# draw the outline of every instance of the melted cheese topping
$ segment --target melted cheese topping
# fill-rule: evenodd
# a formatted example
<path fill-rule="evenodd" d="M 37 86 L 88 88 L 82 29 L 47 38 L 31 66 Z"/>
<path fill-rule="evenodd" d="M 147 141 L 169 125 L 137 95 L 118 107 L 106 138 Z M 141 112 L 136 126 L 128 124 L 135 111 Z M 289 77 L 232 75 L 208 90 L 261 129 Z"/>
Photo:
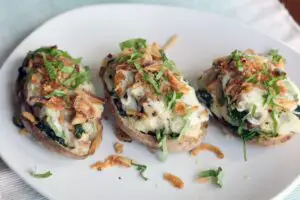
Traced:
<path fill-rule="evenodd" d="M 169 133 L 180 133 L 184 127 L 184 126 L 188 126 L 188 130 L 186 131 L 186 135 L 192 137 L 197 137 L 202 133 L 201 128 L 201 124 L 208 121 L 208 113 L 204 107 L 200 104 L 196 96 L 195 91 L 192 87 L 188 86 L 189 92 L 185 94 L 179 99 L 176 101 L 181 101 L 185 103 L 189 108 L 194 108 L 189 115 L 184 116 L 180 116 L 167 107 L 166 103 L 163 98 L 159 100 L 152 100 L 151 98 L 147 98 L 142 104 L 138 103 L 141 99 L 145 97 L 146 89 L 141 85 L 127 88 L 128 84 L 123 82 L 122 88 L 126 93 L 126 97 L 121 98 L 122 108 L 126 111 L 139 111 L 142 107 L 144 111 L 145 116 L 138 119 L 134 117 L 127 116 L 123 117 L 125 124 L 132 129 L 141 132 L 147 133 L 151 131 L 154 132 L 163 129 Z M 114 83 L 111 77 L 110 70 L 106 70 L 104 76 L 104 80 L 107 86 L 110 91 L 114 91 Z M 125 77 L 132 77 L 132 73 L 128 71 Z M 188 85 L 187 83 L 182 80 L 184 84 Z"/>
<path fill-rule="evenodd" d="M 277 134 L 282 135 L 290 134 L 292 132 L 300 132 L 300 121 L 298 116 L 293 113 L 296 108 L 300 105 L 300 93 L 298 88 L 288 77 L 278 82 L 284 89 L 274 100 L 279 106 L 275 114 L 270 110 L 270 106 L 265 103 L 268 92 L 260 86 L 256 86 L 243 90 L 239 93 L 234 105 L 229 105 L 240 112 L 245 111 L 249 113 L 246 117 L 247 122 L 251 124 L 255 127 L 258 127 L 261 132 L 269 133 L 274 131 L 274 119 L 277 123 Z M 218 76 L 220 80 L 221 84 L 209 84 L 209 91 L 213 99 L 210 109 L 218 118 L 222 118 L 226 121 L 235 126 L 240 126 L 228 116 L 228 101 L 226 100 L 224 105 L 220 105 L 218 97 L 218 91 L 223 91 L 226 89 L 228 82 L 236 77 L 232 77 L 232 73 L 228 70 L 225 74 Z M 250 58 L 256 60 L 256 62 L 264 65 L 266 63 L 270 64 L 271 68 L 275 68 L 270 62 L 269 58 L 259 55 L 252 55 L 248 55 Z M 214 70 L 217 72 L 216 68 L 220 66 L 216 66 L 215 68 L 211 68 L 199 81 L 200 88 L 203 89 L 208 90 L 208 83 L 204 82 L 210 79 L 204 76 L 209 75 Z M 280 99 L 285 99 L 291 101 L 295 101 L 295 103 L 288 107 L 280 108 Z M 240 87 L 243 85 L 240 82 Z"/>
<path fill-rule="evenodd" d="M 86 155 L 89 150 L 91 142 L 96 135 L 99 130 L 97 130 L 97 125 L 98 121 L 101 116 L 104 109 L 103 104 L 95 101 L 94 102 L 89 102 L 91 107 L 95 112 L 96 118 L 91 118 L 81 123 L 84 132 L 80 138 L 75 137 L 75 131 L 74 124 L 72 123 L 75 113 L 72 101 L 70 104 L 71 108 L 59 109 L 54 108 L 56 107 L 47 106 L 47 102 L 50 99 L 45 97 L 42 92 L 43 88 L 43 77 L 39 72 L 29 73 L 26 78 L 26 100 L 29 105 L 34 106 L 36 102 L 30 100 L 33 98 L 37 98 L 44 101 L 42 101 L 40 109 L 38 109 L 38 113 L 34 113 L 36 114 L 40 121 L 45 122 L 48 124 L 58 137 L 62 138 L 67 146 L 67 149 L 75 154 L 80 155 Z M 86 81 L 73 90 L 68 90 L 68 95 L 72 96 L 71 99 L 76 97 L 84 91 L 89 94 L 94 95 L 95 93 L 95 89 L 92 83 Z M 79 71 L 86 70 L 85 68 L 79 65 L 75 65 L 77 66 Z M 95 99 L 98 97 L 90 97 Z M 33 77 L 34 75 L 34 81 L 32 81 Z"/>

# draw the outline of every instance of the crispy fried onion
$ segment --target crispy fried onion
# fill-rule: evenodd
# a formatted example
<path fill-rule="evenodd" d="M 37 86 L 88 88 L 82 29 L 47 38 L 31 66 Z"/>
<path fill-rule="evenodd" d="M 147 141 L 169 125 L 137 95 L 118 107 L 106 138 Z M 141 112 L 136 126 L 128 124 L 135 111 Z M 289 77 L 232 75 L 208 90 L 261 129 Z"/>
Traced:
<path fill-rule="evenodd" d="M 64 99 L 54 96 L 49 99 L 47 99 L 43 97 L 35 96 L 33 96 L 29 98 L 29 102 L 32 104 L 36 103 L 40 103 L 44 104 L 48 107 L 56 110 L 64 110 L 66 106 L 66 101 L 65 103 Z"/>
<path fill-rule="evenodd" d="M 24 112 L 23 111 L 22 116 L 29 121 L 34 124 L 36 123 L 36 120 L 33 114 L 28 112 Z"/>
<path fill-rule="evenodd" d="M 167 77 L 171 87 L 172 87 L 172 89 L 178 92 L 181 92 L 185 94 L 189 91 L 189 89 L 187 85 L 179 80 L 178 79 L 175 75 L 174 73 L 169 70 L 165 70 L 167 71 L 164 73 L 166 77 Z"/>
<path fill-rule="evenodd" d="M 119 154 L 123 153 L 123 149 L 124 145 L 121 143 L 120 142 L 116 142 L 114 145 L 115 152 L 118 154 Z"/>
<path fill-rule="evenodd" d="M 165 180 L 169 182 L 170 184 L 179 189 L 182 189 L 184 187 L 184 183 L 179 177 L 174 175 L 170 173 L 164 173 L 163 177 L 164 179 Z"/>
<path fill-rule="evenodd" d="M 103 163 L 103 161 L 99 161 L 91 165 L 91 169 L 92 169 L 96 170 L 101 171 L 108 168 L 113 167 L 115 166 L 128 168 L 132 166 L 133 160 L 123 156 L 117 155 L 111 155 L 107 157 Z"/>
<path fill-rule="evenodd" d="M 100 118 L 101 114 L 101 110 L 97 109 L 97 105 L 102 104 L 105 102 L 100 98 L 94 95 L 85 91 L 80 91 L 82 92 L 77 93 L 74 101 L 73 106 L 75 110 L 76 111 L 75 116 L 72 121 L 72 125 L 82 123 L 89 119 L 93 119 Z"/>
<path fill-rule="evenodd" d="M 197 147 L 191 150 L 190 153 L 192 156 L 196 156 L 202 151 L 207 150 L 212 152 L 218 157 L 216 158 L 223 159 L 224 157 L 224 155 L 221 150 L 217 147 L 207 143 L 203 143 L 201 144 Z"/>

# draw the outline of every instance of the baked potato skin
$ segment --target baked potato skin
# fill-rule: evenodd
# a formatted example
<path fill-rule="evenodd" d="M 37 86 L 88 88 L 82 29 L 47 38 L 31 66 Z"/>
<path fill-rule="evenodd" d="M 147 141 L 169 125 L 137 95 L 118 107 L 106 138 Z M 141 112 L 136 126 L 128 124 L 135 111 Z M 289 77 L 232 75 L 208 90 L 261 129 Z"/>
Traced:
<path fill-rule="evenodd" d="M 269 137 L 259 136 L 256 138 L 250 140 L 244 141 L 249 144 L 253 144 L 263 146 L 272 146 L 281 144 L 286 142 L 290 140 L 296 133 L 294 132 L 289 132 L 282 135 L 279 135 L 275 137 Z M 237 128 L 238 127 L 232 128 L 231 129 L 232 125 L 227 122 L 223 117 L 219 118 L 219 117 L 215 115 L 210 107 L 211 106 L 208 100 L 203 100 L 203 98 L 199 97 L 200 95 L 198 97 L 199 101 L 205 104 L 211 112 L 211 117 L 219 123 L 216 124 L 219 124 L 223 131 L 227 134 L 233 135 L 233 136 L 241 138 L 238 133 Z M 201 84 L 199 84 L 200 88 L 197 92 L 198 94 L 202 91 L 208 92 L 208 85 L 216 81 L 220 75 L 218 71 L 217 65 L 206 70 L 202 75 L 201 78 Z M 224 58 L 219 58 L 215 61 L 221 62 L 224 61 L 228 57 L 222 57 Z M 219 90 L 216 94 L 221 93 Z M 208 93 L 211 95 L 209 91 Z"/>
<path fill-rule="evenodd" d="M 37 124 L 33 123 L 24 117 L 25 116 L 20 115 L 20 119 L 26 130 L 28 132 L 43 146 L 47 148 L 47 149 L 51 151 L 69 158 L 76 159 L 84 159 L 91 155 L 93 155 L 101 143 L 102 139 L 102 134 L 103 126 L 99 118 L 97 126 L 98 130 L 95 136 L 90 145 L 88 153 L 84 155 L 80 155 L 70 151 L 62 145 L 50 138 L 45 132 L 38 128 Z M 27 65 L 29 60 L 27 55 L 21 66 L 18 71 L 19 71 L 15 86 L 15 90 L 16 92 L 18 105 L 20 105 L 20 113 L 26 112 L 31 113 L 34 117 L 38 113 L 34 111 L 36 110 L 26 102 L 26 86 L 27 88 L 26 81 L 27 75 L 28 75 L 24 69 Z"/>
<path fill-rule="evenodd" d="M 119 128 L 126 134 L 134 140 L 135 140 L 143 144 L 151 149 L 158 149 L 160 148 L 158 143 L 155 137 L 150 135 L 145 134 L 134 130 L 126 126 L 122 118 L 119 114 L 118 110 L 114 103 L 113 99 L 112 99 L 107 86 L 104 79 L 104 76 L 106 68 L 101 66 L 99 74 L 102 80 L 104 86 L 105 94 L 107 102 L 106 102 L 110 109 L 112 113 L 112 114 L 116 120 L 116 126 Z M 167 140 L 167 147 L 169 152 L 183 152 L 192 150 L 194 148 L 200 144 L 204 139 L 206 135 L 206 132 L 208 124 L 204 123 L 201 128 L 203 130 L 199 130 L 203 134 L 199 134 L 198 138 L 188 137 L 189 136 L 184 136 L 179 140 Z"/>
<path fill-rule="evenodd" d="M 282 135 L 274 138 L 266 137 L 259 137 L 255 139 L 247 141 L 246 142 L 246 143 L 251 144 L 263 146 L 273 146 L 281 144 L 286 142 L 290 140 L 295 134 L 296 133 L 292 132 L 285 135 Z M 229 134 L 235 136 L 233 137 L 238 137 L 240 138 L 237 131 L 234 131 L 228 127 L 231 126 L 226 121 L 215 116 L 213 116 L 213 119 L 216 120 L 224 132 L 225 134 Z"/>

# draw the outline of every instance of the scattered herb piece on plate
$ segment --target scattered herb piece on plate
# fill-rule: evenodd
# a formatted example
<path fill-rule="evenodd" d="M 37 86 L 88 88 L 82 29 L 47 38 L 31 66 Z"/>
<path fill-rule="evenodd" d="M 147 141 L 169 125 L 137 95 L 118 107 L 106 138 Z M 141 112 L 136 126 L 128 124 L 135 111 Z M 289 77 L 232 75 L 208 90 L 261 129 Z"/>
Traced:
<path fill-rule="evenodd" d="M 37 178 L 47 178 L 51 176 L 52 176 L 52 175 L 51 171 L 47 171 L 44 173 L 37 173 L 33 171 L 31 171 L 30 174 L 32 177 Z"/>
<path fill-rule="evenodd" d="M 222 186 L 222 182 L 224 175 L 224 173 L 222 167 L 218 167 L 217 169 L 211 169 L 204 171 L 200 172 L 197 179 L 198 182 L 206 182 L 210 180 L 215 184 L 221 188 Z"/>

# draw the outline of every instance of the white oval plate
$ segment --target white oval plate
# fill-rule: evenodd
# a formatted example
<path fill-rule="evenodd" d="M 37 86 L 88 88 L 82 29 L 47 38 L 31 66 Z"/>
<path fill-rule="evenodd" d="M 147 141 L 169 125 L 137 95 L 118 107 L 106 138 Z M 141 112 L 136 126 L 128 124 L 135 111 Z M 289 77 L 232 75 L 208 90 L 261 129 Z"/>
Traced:
<path fill-rule="evenodd" d="M 227 138 L 217 126 L 210 124 L 206 141 L 221 148 L 226 156 L 223 160 L 219 160 L 212 153 L 204 152 L 196 158 L 190 156 L 186 153 L 171 155 L 165 163 L 160 162 L 144 147 L 136 143 L 125 144 L 125 155 L 150 167 L 146 174 L 150 179 L 147 183 L 141 179 L 135 169 L 127 169 L 113 168 L 100 172 L 93 171 L 88 167 L 96 161 L 101 160 L 113 153 L 113 143 L 117 140 L 114 135 L 114 122 L 104 120 L 103 142 L 95 155 L 85 160 L 79 161 L 68 159 L 44 149 L 28 136 L 21 136 L 11 120 L 15 109 L 14 81 L 17 75 L 17 70 L 27 52 L 41 46 L 57 44 L 61 48 L 66 50 L 75 57 L 84 57 L 83 62 L 91 67 L 94 75 L 94 82 L 101 96 L 102 86 L 97 76 L 101 61 L 108 53 L 119 52 L 118 43 L 129 38 L 140 37 L 145 38 L 150 42 L 157 42 L 162 44 L 172 35 L 176 33 L 179 37 L 178 43 L 166 53 L 177 63 L 178 68 L 182 69 L 188 79 L 194 82 L 204 69 L 208 68 L 214 58 L 225 55 L 236 49 L 244 49 L 251 48 L 263 53 L 272 48 L 278 49 L 287 58 L 287 70 L 294 81 L 300 86 L 299 71 L 300 56 L 282 43 L 232 21 L 216 16 L 191 10 L 161 6 L 131 5 L 102 5 L 83 8 L 68 12 L 51 20 L 35 31 L 22 42 L 7 59 L 0 72 L 0 89 L 1 93 L 0 104 L 1 111 L 0 122 L 0 153 L 5 162 L 29 184 L 48 198 L 55 199 L 151 199 L 155 198 L 162 199 L 267 199 L 272 198 L 289 186 L 296 178 L 300 171 L 300 157 L 298 153 L 300 138 L 296 136 L 290 141 L 283 145 L 266 148 L 248 145 L 248 162 L 244 162 L 243 157 L 241 140 L 234 138 Z M 193 181 L 199 171 L 209 168 L 215 168 L 221 165 L 225 172 L 224 187 L 220 189 L 210 184 L 200 184 Z M 170 172 L 182 178 L 186 187 L 182 190 L 177 190 L 161 179 L 164 172 Z M 52 170 L 53 176 L 47 179 L 35 179 L 27 172 L 35 166 L 41 171 Z"/>

